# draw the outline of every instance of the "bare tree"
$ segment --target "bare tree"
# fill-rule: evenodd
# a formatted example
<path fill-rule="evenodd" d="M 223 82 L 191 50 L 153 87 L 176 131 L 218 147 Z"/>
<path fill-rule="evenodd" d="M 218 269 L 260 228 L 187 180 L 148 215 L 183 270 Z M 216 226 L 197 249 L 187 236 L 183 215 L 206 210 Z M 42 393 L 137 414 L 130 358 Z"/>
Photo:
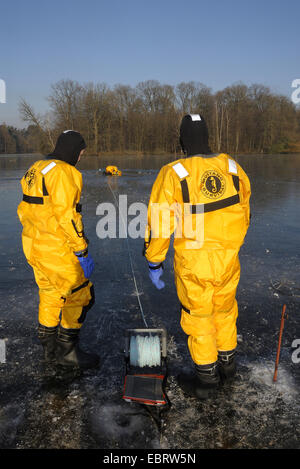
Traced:
<path fill-rule="evenodd" d="M 83 85 L 71 80 L 62 80 L 52 86 L 49 101 L 52 115 L 41 116 L 35 113 L 32 107 L 23 99 L 20 103 L 20 111 L 22 118 L 33 126 L 23 142 L 42 141 L 44 146 L 53 147 L 53 140 L 62 130 L 71 129 L 82 131 L 88 146 L 87 152 L 98 154 L 105 152 L 126 151 L 155 153 L 160 152 L 169 152 L 176 153 L 179 149 L 178 131 L 182 116 L 187 113 L 202 113 L 209 127 L 210 144 L 213 151 L 227 151 L 228 153 L 286 151 L 292 143 L 296 149 L 299 141 L 300 117 L 300 110 L 285 97 L 274 94 L 270 89 L 262 85 L 254 84 L 249 87 L 242 83 L 236 83 L 213 94 L 210 88 L 200 82 L 181 82 L 176 87 L 166 84 L 162 84 L 156 80 L 150 80 L 139 83 L 135 87 L 119 84 L 112 89 L 104 83 L 88 83 Z"/>
<path fill-rule="evenodd" d="M 19 110 L 21 117 L 24 121 L 34 125 L 39 129 L 41 133 L 45 135 L 51 147 L 54 148 L 54 143 L 50 126 L 48 115 L 43 118 L 39 115 L 35 113 L 32 107 L 22 97 L 19 103 Z"/>

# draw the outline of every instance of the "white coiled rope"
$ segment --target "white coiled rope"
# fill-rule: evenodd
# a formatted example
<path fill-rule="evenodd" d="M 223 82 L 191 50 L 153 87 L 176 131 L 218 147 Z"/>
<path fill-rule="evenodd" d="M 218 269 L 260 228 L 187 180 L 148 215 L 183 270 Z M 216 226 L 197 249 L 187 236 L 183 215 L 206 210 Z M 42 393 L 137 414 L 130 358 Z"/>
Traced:
<path fill-rule="evenodd" d="M 141 367 L 150 366 L 148 367 L 156 366 L 160 366 L 161 362 L 160 337 L 156 335 L 152 336 L 146 336 L 138 335 L 136 336 L 131 336 L 130 343 L 130 361 L 131 365 Z"/>

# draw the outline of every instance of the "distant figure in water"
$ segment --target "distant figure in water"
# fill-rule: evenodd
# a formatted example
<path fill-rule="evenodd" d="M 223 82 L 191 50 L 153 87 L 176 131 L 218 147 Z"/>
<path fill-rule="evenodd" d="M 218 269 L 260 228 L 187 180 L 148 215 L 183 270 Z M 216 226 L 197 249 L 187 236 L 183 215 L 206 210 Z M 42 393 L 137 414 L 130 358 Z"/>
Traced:
<path fill-rule="evenodd" d="M 23 199 L 18 208 L 18 216 L 23 226 L 22 239 L 24 253 L 28 262 L 32 266 L 39 289 L 39 315 L 38 336 L 43 347 L 45 361 L 69 367 L 90 368 L 98 365 L 99 360 L 97 355 L 87 353 L 81 350 L 78 343 L 80 329 L 88 311 L 94 303 L 94 293 L 93 286 L 89 279 L 94 268 L 94 263 L 88 251 L 88 242 L 83 229 L 80 200 L 82 188 L 82 175 L 75 167 L 86 147 L 83 137 L 77 132 L 69 130 L 62 133 L 58 138 L 55 149 L 46 159 L 35 162 L 22 178 Z"/>
<path fill-rule="evenodd" d="M 163 265 L 169 246 L 171 233 L 175 232 L 174 241 L 175 256 L 174 260 L 175 280 L 178 297 L 181 304 L 181 327 L 188 336 L 188 346 L 195 368 L 194 374 L 182 373 L 179 377 L 179 384 L 188 395 L 204 399 L 217 389 L 221 381 L 232 379 L 236 372 L 235 354 L 237 343 L 237 333 L 236 322 L 238 314 L 238 305 L 235 297 L 240 275 L 239 251 L 248 229 L 250 218 L 250 210 L 249 203 L 251 192 L 249 179 L 238 163 L 226 153 L 212 154 L 208 141 L 208 130 L 203 116 L 196 114 L 189 114 L 182 119 L 180 130 L 180 143 L 186 157 L 170 163 L 161 169 L 152 188 L 148 210 L 148 225 L 146 231 L 144 253 L 148 262 L 150 279 L 159 290 L 165 287 L 164 282 L 160 278 L 163 273 Z M 163 220 L 169 218 L 170 229 L 167 235 Z M 161 216 L 150 216 L 157 210 L 157 206 Z M 189 227 L 200 227 L 195 233 Z"/>
<path fill-rule="evenodd" d="M 120 176 L 122 175 L 121 171 L 116 167 L 118 166 L 107 166 L 104 172 L 105 175 Z"/>

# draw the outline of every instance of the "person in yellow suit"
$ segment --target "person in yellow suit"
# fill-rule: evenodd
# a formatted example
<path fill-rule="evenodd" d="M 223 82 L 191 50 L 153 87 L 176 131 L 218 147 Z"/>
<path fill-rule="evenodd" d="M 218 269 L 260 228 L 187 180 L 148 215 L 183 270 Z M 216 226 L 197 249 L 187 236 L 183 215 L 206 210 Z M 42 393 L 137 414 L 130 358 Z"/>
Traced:
<path fill-rule="evenodd" d="M 79 333 L 87 312 L 94 303 L 94 290 L 89 278 L 95 265 L 88 251 L 88 241 L 85 236 L 82 221 L 80 199 L 82 188 L 82 175 L 75 167 L 86 147 L 83 137 L 78 132 L 67 130 L 59 136 L 54 151 L 47 158 L 34 163 L 21 180 L 23 199 L 18 207 L 18 216 L 23 226 L 22 237 L 23 250 L 27 260 L 33 269 L 36 282 L 39 288 L 39 315 L 38 336 L 44 350 L 44 358 L 46 362 L 55 362 L 60 365 L 83 368 L 98 366 L 98 356 L 84 352 L 79 346 Z"/>
<path fill-rule="evenodd" d="M 243 242 L 249 225 L 250 213 L 249 201 L 251 192 L 249 179 L 241 167 L 235 160 L 225 153 L 212 154 L 208 142 L 208 132 L 205 120 L 200 114 L 190 114 L 182 119 L 180 130 L 180 142 L 186 157 L 170 163 L 161 169 L 153 186 L 148 207 L 148 224 L 146 229 L 144 254 L 149 263 L 149 277 L 158 290 L 164 287 L 164 282 L 160 278 L 163 273 L 163 265 L 169 246 L 171 235 L 174 231 L 174 261 L 175 281 L 178 297 L 181 304 L 181 327 L 188 336 L 188 347 L 195 366 L 195 372 L 191 374 L 183 373 L 179 376 L 179 385 L 187 394 L 205 399 L 222 381 L 232 379 L 236 373 L 235 352 L 237 344 L 237 333 L 236 322 L 238 314 L 238 305 L 235 297 L 240 275 L 239 250 Z"/>
<path fill-rule="evenodd" d="M 119 170 L 118 170 L 117 166 L 107 166 L 104 173 L 105 175 L 120 176 L 122 175 L 122 172 Z"/>

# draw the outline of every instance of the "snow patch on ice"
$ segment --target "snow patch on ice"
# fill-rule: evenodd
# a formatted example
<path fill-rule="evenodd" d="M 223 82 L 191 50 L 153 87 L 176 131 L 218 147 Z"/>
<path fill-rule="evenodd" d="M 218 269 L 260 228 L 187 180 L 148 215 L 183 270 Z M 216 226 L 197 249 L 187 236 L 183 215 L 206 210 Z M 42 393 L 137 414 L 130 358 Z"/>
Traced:
<path fill-rule="evenodd" d="M 253 381 L 266 387 L 267 392 L 275 392 L 279 393 L 285 402 L 289 402 L 299 396 L 299 392 L 297 388 L 296 384 L 291 374 L 287 371 L 283 365 L 279 365 L 277 377 L 277 381 L 275 382 L 273 381 L 274 371 L 274 362 L 267 361 L 263 363 L 256 363 L 248 364 L 248 367 L 250 370 Z"/>

